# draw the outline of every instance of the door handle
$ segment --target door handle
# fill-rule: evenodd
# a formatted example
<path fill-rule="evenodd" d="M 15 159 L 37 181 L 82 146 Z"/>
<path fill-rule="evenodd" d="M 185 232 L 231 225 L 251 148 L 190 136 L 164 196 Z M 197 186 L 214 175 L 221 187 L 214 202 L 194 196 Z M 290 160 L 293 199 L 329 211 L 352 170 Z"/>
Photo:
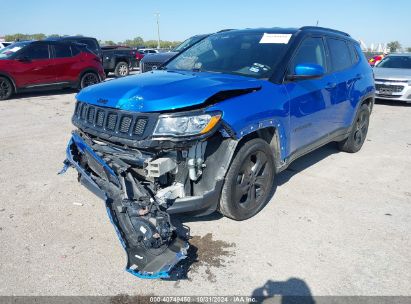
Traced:
<path fill-rule="evenodd" d="M 324 88 L 328 90 L 334 89 L 337 85 L 336 83 L 327 83 L 326 87 Z"/>

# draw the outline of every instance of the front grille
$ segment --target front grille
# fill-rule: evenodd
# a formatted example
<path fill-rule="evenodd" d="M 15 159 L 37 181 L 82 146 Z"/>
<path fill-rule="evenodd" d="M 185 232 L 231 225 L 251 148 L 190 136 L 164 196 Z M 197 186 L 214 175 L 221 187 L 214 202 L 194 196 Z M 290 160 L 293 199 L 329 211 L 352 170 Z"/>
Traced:
<path fill-rule="evenodd" d="M 142 73 L 147 72 L 153 70 L 153 67 L 155 67 L 159 68 L 162 64 L 161 62 L 152 62 L 145 61 L 141 62 L 141 71 Z"/>
<path fill-rule="evenodd" d="M 77 102 L 74 114 L 72 120 L 75 125 L 84 131 L 100 137 L 116 137 L 134 140 L 140 140 L 145 138 L 150 135 L 155 123 L 156 123 L 158 114 L 154 113 L 138 113 L 125 111 L 111 108 L 101 107 L 80 102 Z"/>
<path fill-rule="evenodd" d="M 399 93 L 403 91 L 404 87 L 405 86 L 398 85 L 394 85 L 380 84 L 376 84 L 376 90 L 377 90 L 381 93 Z"/>

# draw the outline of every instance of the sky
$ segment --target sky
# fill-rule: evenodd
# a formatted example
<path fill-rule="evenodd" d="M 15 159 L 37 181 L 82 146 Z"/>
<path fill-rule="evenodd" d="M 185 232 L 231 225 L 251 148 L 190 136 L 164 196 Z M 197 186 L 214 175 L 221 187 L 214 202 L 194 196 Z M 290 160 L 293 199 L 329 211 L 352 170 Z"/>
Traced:
<path fill-rule="evenodd" d="M 382 43 L 398 40 L 405 47 L 411 47 L 411 0 L 338 0 L 282 0 L 204 0 L 200 1 L 174 0 L 143 0 L 71 0 L 67 1 L 47 0 L 0 0 L 0 36 L 16 33 L 37 33 L 69 35 L 80 34 L 91 36 L 104 41 L 109 40 L 117 42 L 139 36 L 146 40 L 157 39 L 156 17 L 153 13 L 160 12 L 160 39 L 165 40 L 183 40 L 195 34 L 209 33 L 228 28 L 236 29 L 266 27 L 300 27 L 306 25 L 315 25 L 319 20 L 319 26 L 328 27 L 348 32 L 353 38 L 362 40 L 368 45 Z"/>

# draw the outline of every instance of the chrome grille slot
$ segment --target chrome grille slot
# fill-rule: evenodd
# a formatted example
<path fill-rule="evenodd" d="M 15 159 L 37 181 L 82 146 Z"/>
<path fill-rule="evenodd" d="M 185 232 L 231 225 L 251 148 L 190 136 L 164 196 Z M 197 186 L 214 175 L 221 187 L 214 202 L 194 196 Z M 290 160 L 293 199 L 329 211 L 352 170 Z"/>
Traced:
<path fill-rule="evenodd" d="M 113 113 L 109 113 L 108 116 L 106 126 L 107 129 L 111 131 L 114 131 L 116 126 L 117 120 L 117 114 Z"/>
<path fill-rule="evenodd" d="M 105 112 L 101 110 L 98 110 L 97 113 L 96 125 L 99 127 L 103 127 L 105 115 Z"/>
<path fill-rule="evenodd" d="M 119 126 L 119 131 L 123 133 L 129 133 L 132 121 L 132 117 L 128 116 L 123 116 L 121 119 L 120 128 Z"/>
<path fill-rule="evenodd" d="M 98 106 L 81 102 L 77 102 L 72 120 L 75 125 L 80 129 L 91 134 L 102 138 L 113 139 L 114 137 L 123 138 L 129 140 L 140 140 L 150 136 L 153 130 L 159 114 L 155 113 L 138 113 L 111 108 Z"/>
<path fill-rule="evenodd" d="M 135 125 L 134 131 L 133 133 L 137 135 L 141 135 L 144 131 L 147 121 L 146 119 L 142 118 L 138 118 Z"/>

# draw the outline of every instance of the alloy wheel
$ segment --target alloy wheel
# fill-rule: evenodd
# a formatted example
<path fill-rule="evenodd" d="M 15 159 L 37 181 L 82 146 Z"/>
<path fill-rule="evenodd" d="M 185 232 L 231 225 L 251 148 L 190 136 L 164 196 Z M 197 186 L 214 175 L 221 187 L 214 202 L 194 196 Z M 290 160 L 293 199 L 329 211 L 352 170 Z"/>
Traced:
<path fill-rule="evenodd" d="M 362 143 L 365 139 L 367 134 L 368 128 L 368 117 L 367 113 L 363 112 L 362 111 L 358 118 L 356 123 L 354 135 L 354 141 L 356 145 L 361 145 Z"/>
<path fill-rule="evenodd" d="M 12 89 L 11 85 L 8 81 L 4 79 L 0 79 L 0 99 L 3 99 L 7 98 L 11 95 Z"/>
<path fill-rule="evenodd" d="M 123 65 L 120 65 L 118 72 L 120 76 L 127 76 L 128 72 L 128 68 L 125 64 L 121 64 Z"/>
<path fill-rule="evenodd" d="M 96 74 L 92 73 L 87 73 L 87 74 L 83 76 L 82 84 L 82 88 L 88 87 L 88 86 L 99 83 L 99 80 Z"/>
<path fill-rule="evenodd" d="M 266 193 L 270 188 L 270 178 L 266 178 L 268 174 L 268 165 L 267 167 L 268 160 L 266 154 L 260 151 L 256 151 L 248 156 L 241 167 L 237 179 L 235 194 L 235 199 L 239 206 L 244 208 L 248 208 L 255 205 L 259 205 L 264 198 Z"/>

